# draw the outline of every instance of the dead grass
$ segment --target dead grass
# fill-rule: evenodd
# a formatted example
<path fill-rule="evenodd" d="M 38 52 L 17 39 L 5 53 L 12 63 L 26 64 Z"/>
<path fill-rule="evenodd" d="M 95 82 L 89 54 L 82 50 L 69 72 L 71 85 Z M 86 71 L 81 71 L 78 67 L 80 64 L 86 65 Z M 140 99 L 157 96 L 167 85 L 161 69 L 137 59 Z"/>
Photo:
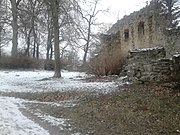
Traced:
<path fill-rule="evenodd" d="M 20 93 L 15 96 L 20 97 L 26 99 L 37 100 L 49 102 L 62 101 L 77 98 L 79 99 L 76 106 L 70 107 L 60 107 L 44 105 L 38 105 L 36 106 L 32 105 L 32 109 L 38 109 L 54 117 L 60 118 L 61 117 L 69 119 L 72 126 L 72 132 L 79 132 L 83 134 L 92 135 L 141 135 L 139 134 L 148 135 L 180 135 L 180 97 L 178 96 L 179 88 L 172 83 L 168 84 L 136 85 L 131 85 L 123 86 L 119 91 L 113 92 L 109 94 L 103 95 L 98 95 L 90 93 L 78 92 L 67 92 L 62 93 L 60 92 L 38 93 L 31 94 L 23 93 L 25 94 Z M 13 92 L 11 96 L 16 95 Z M 61 98 L 62 96 L 67 98 Z"/>
<path fill-rule="evenodd" d="M 73 122 L 74 126 L 78 128 L 83 134 L 104 135 L 129 135 L 150 134 L 154 135 L 165 134 L 179 134 L 180 126 L 180 98 L 177 96 L 161 95 L 157 95 L 152 92 L 146 91 L 150 86 L 141 86 L 143 87 L 136 86 L 132 86 L 127 88 L 120 92 L 115 92 L 108 95 L 95 96 L 89 97 L 74 108 L 67 111 L 68 112 L 66 117 L 70 118 Z"/>

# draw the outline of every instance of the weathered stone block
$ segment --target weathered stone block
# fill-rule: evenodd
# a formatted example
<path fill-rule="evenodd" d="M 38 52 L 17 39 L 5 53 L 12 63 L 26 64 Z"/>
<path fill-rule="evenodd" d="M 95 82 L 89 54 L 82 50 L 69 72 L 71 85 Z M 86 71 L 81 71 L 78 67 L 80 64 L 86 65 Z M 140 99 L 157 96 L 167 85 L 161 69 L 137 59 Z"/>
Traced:
<path fill-rule="evenodd" d="M 138 79 L 139 77 L 140 79 L 142 74 L 140 70 L 138 70 L 135 72 L 135 75 Z"/>
<path fill-rule="evenodd" d="M 139 80 L 143 82 L 150 82 L 151 79 L 150 76 L 142 76 Z"/>
<path fill-rule="evenodd" d="M 139 79 L 135 77 L 128 77 L 128 81 L 132 82 L 133 83 L 139 83 Z"/>
<path fill-rule="evenodd" d="M 148 64 L 150 65 L 143 65 L 145 71 L 150 72 L 151 72 L 153 68 L 152 69 L 152 65 Z"/>
<path fill-rule="evenodd" d="M 127 76 L 132 77 L 136 76 L 135 75 L 135 70 L 128 70 L 127 75 Z"/>

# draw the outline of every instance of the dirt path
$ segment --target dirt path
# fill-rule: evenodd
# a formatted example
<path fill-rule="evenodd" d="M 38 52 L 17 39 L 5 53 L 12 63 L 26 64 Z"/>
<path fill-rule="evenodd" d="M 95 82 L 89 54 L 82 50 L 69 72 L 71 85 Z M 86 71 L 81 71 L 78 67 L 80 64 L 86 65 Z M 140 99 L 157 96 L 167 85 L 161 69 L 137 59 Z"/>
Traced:
<path fill-rule="evenodd" d="M 64 130 L 61 129 L 63 128 L 58 126 L 60 125 L 53 125 L 50 123 L 35 115 L 29 110 L 25 109 L 21 109 L 22 114 L 28 118 L 32 120 L 36 123 L 40 125 L 42 127 L 49 132 L 50 135 L 71 135 L 70 131 Z"/>
<path fill-rule="evenodd" d="M 80 134 L 76 132 L 70 123 L 70 120 L 66 118 L 63 116 L 64 112 L 62 114 L 61 110 L 63 111 L 64 109 L 68 107 L 69 108 L 74 106 L 76 104 L 72 100 L 68 101 L 68 100 L 64 101 L 54 102 L 44 102 L 32 100 L 31 101 L 27 99 L 20 99 L 16 96 L 18 95 L 9 94 L 9 96 L 6 92 L 6 96 L 1 96 L 0 99 L 0 103 L 2 108 L 4 109 L 0 109 L 0 120 L 1 120 L 0 125 L 1 125 L 0 129 L 0 133 L 2 133 L 2 135 L 12 135 L 16 133 L 20 135 L 36 135 L 34 134 L 43 135 L 80 135 Z M 34 131 L 32 132 L 30 131 L 35 129 L 38 130 L 38 128 L 42 130 L 42 131 L 38 132 Z M 27 125 L 25 124 L 31 121 L 31 124 Z M 24 124 L 19 124 L 19 122 L 21 123 L 21 120 Z M 38 126 L 33 126 L 36 125 Z"/>

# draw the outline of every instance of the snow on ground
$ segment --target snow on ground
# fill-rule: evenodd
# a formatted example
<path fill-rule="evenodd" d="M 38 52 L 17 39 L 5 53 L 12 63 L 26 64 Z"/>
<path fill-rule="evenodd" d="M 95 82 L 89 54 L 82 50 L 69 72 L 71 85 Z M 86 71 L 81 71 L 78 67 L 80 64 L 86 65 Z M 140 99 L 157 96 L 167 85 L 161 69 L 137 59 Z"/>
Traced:
<path fill-rule="evenodd" d="M 22 104 L 22 100 L 8 97 L 0 97 L 0 133 L 2 135 L 49 135 L 48 131 L 47 131 L 23 115 L 22 114 L 19 110 L 19 107 L 22 107 L 21 102 Z"/>
<path fill-rule="evenodd" d="M 12 70 L 8 71 L 4 70 L 0 70 L 0 92 L 40 92 L 57 91 L 61 91 L 84 90 L 88 90 L 105 93 L 116 89 L 118 87 L 112 82 L 89 82 L 83 81 L 80 79 L 85 78 L 86 74 L 84 73 L 62 71 L 62 78 L 57 79 L 51 78 L 55 72 L 49 71 L 41 71 L 37 70 L 33 71 L 14 71 Z M 0 135 L 49 135 L 49 132 L 44 129 L 39 125 L 33 121 L 24 116 L 19 109 L 24 108 L 23 103 L 30 102 L 39 102 L 37 101 L 28 101 L 20 99 L 9 97 L 4 97 L 0 96 Z M 62 118 L 56 118 L 40 113 L 35 113 L 36 116 L 53 125 L 59 126 L 63 128 L 63 126 L 67 126 L 66 124 L 67 120 Z M 58 105 L 73 106 L 75 105 L 71 102 L 67 101 Z M 72 135 L 79 135 L 79 133 L 76 133 Z M 50 103 L 50 104 L 59 106 L 56 104 Z"/>
<path fill-rule="evenodd" d="M 63 71 L 62 74 L 62 78 L 57 79 L 53 78 L 49 78 L 53 76 L 53 71 L 40 71 L 36 70 L 38 71 L 0 71 L 0 91 L 7 92 L 38 92 L 57 91 L 62 91 L 81 90 L 89 90 L 101 92 L 108 92 L 114 90 L 117 86 L 113 83 L 115 82 L 88 82 L 80 80 L 81 79 L 85 77 L 86 75 L 85 73 L 75 72 L 71 72 Z"/>
<path fill-rule="evenodd" d="M 67 122 L 65 122 L 69 120 L 62 118 L 56 118 L 46 114 L 41 115 L 43 114 L 41 113 L 34 113 L 34 115 L 36 115 L 38 117 L 51 124 L 51 125 L 58 126 L 60 129 L 61 130 L 63 131 L 64 127 L 69 127 L 67 126 L 71 127 L 71 125 Z"/>

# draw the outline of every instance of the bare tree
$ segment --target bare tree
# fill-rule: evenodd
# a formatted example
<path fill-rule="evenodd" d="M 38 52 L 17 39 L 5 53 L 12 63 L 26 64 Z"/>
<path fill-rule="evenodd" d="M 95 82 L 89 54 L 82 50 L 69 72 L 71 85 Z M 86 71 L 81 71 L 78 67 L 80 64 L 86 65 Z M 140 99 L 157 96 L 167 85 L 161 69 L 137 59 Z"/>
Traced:
<path fill-rule="evenodd" d="M 58 77 L 57 78 L 61 77 L 61 72 L 60 57 L 59 40 L 59 4 L 62 3 L 58 0 L 47 0 L 45 1 L 47 5 L 48 7 L 49 5 L 52 17 L 53 35 L 54 33 L 54 51 L 55 63 L 55 67 L 54 71 L 55 69 L 54 77 Z"/>
<path fill-rule="evenodd" d="M 11 54 L 13 57 L 17 55 L 18 40 L 18 21 L 17 23 L 18 17 L 18 12 L 17 8 L 21 0 L 16 0 L 18 1 L 14 0 L 10 0 L 11 4 L 12 16 L 13 20 L 12 18 L 12 27 L 13 31 L 12 44 L 12 49 Z"/>
<path fill-rule="evenodd" d="M 61 77 L 61 73 L 60 56 L 60 48 L 59 44 L 64 41 L 65 41 L 66 33 L 66 27 L 67 27 L 73 22 L 72 19 L 71 15 L 75 9 L 76 1 L 74 0 L 46 0 L 47 8 L 49 5 L 50 12 L 50 16 L 49 21 L 50 25 L 48 26 L 49 28 L 49 33 L 48 31 L 50 38 L 49 36 L 49 41 L 46 43 L 49 43 L 51 46 L 52 37 L 51 39 L 51 34 L 52 30 L 53 32 L 52 36 L 53 34 L 54 49 L 55 67 L 55 72 L 54 77 Z M 52 21 L 52 28 L 51 25 L 51 19 Z"/>
<path fill-rule="evenodd" d="M 59 17 L 58 15 L 59 11 L 59 1 L 57 0 L 52 0 L 51 5 L 52 17 L 53 23 L 54 39 L 54 47 L 55 63 L 55 70 L 54 77 L 61 77 L 61 73 L 60 60 L 60 56 L 59 41 L 59 21 L 58 23 Z"/>
<path fill-rule="evenodd" d="M 1 20 L 0 22 L 0 58 L 1 56 L 1 49 L 2 45 L 1 47 L 1 42 L 2 38 L 1 40 L 2 36 L 3 27 L 3 23 L 1 23 Z M 2 4 L 2 0 L 0 0 L 0 9 L 1 9 L 2 9 L 1 4 Z M 0 13 L 0 21 L 1 19 L 3 15 L 1 14 Z M 0 12 L 1 13 L 3 11 L 0 10 Z"/>
<path fill-rule="evenodd" d="M 47 35 L 48 33 L 47 37 L 46 52 L 46 60 L 52 59 L 53 52 L 53 48 L 52 43 L 53 35 L 52 20 L 51 13 L 48 5 L 47 8 L 47 31 L 48 31 Z"/>
<path fill-rule="evenodd" d="M 39 0 L 32 0 L 30 1 L 24 1 L 20 4 L 18 9 L 19 13 L 19 21 L 20 19 L 19 26 L 19 30 L 20 34 L 24 35 L 26 44 L 25 51 L 25 55 L 28 56 L 32 55 L 33 57 L 38 59 L 39 57 L 39 51 L 41 38 L 40 34 L 44 32 L 45 27 L 46 23 L 44 21 L 46 11 L 44 2 Z M 31 54 L 29 53 L 32 52 Z"/>
<path fill-rule="evenodd" d="M 2 36 L 3 27 L 3 23 L 1 23 L 1 21 L 0 21 L 0 56 L 1 58 L 1 50 L 2 44 L 1 46 Z M 0 9 L 2 9 L 1 4 L 2 4 L 2 0 L 0 0 Z M 0 14 L 0 19 L 1 20 L 2 16 L 2 14 Z M 0 12 L 2 12 L 1 10 Z"/>
<path fill-rule="evenodd" d="M 97 35 L 93 33 L 93 27 L 94 27 L 99 25 L 101 25 L 96 22 L 97 16 L 100 13 L 109 11 L 106 9 L 107 10 L 102 10 L 98 8 L 99 3 L 100 5 L 100 0 L 95 0 L 91 1 L 86 1 L 85 0 L 86 8 L 90 8 L 88 10 L 86 9 L 82 9 L 80 12 L 82 18 L 84 22 L 82 23 L 85 23 L 77 26 L 77 30 L 80 36 L 80 38 L 79 39 L 84 42 L 83 48 L 84 54 L 83 59 L 83 63 L 86 63 L 87 59 L 87 56 L 92 44 L 93 40 L 95 40 L 97 36 Z"/>
<path fill-rule="evenodd" d="M 162 5 L 163 13 L 168 21 L 168 27 L 175 27 L 177 26 L 179 22 L 178 18 L 180 18 L 180 1 L 178 0 L 159 0 L 159 1 Z"/>
<path fill-rule="evenodd" d="M 10 36 L 8 29 L 10 23 L 9 20 L 8 9 L 8 5 L 6 0 L 0 0 L 0 55 L 1 57 L 1 52 L 3 47 L 9 45 L 7 44 L 11 41 Z"/>

